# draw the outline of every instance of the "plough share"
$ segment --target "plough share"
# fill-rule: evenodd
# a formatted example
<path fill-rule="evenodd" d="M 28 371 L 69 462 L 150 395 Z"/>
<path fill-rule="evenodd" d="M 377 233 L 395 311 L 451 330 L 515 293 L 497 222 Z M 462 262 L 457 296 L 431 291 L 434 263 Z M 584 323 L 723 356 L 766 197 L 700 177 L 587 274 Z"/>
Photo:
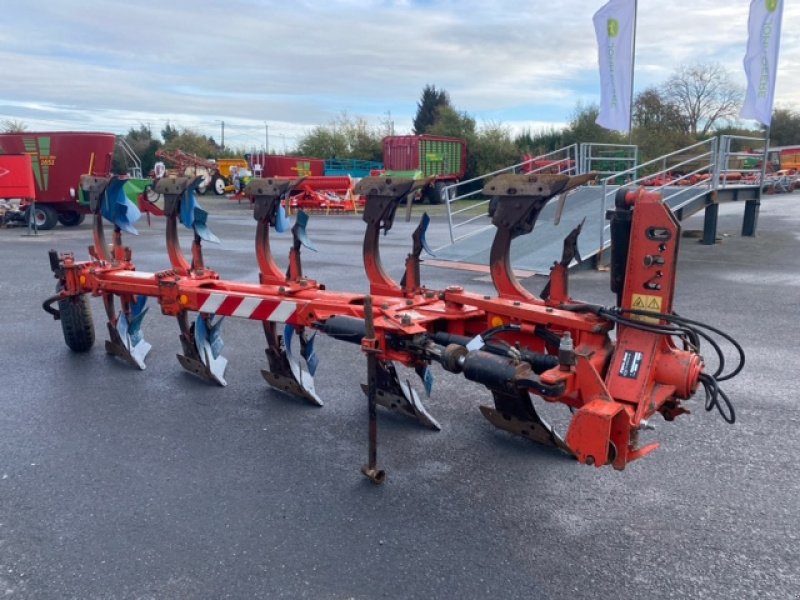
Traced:
<path fill-rule="evenodd" d="M 420 269 L 429 219 L 426 213 L 413 235 L 413 246 L 399 284 L 384 271 L 379 250 L 380 235 L 389 231 L 401 201 L 427 182 L 387 177 L 368 177 L 359 182 L 355 192 L 365 196 L 363 259 L 369 286 L 368 295 L 332 291 L 304 274 L 300 254 L 302 245 L 313 248 L 306 233 L 307 215 L 297 214 L 287 269 L 279 268 L 270 249 L 270 229 L 287 227 L 281 204 L 292 187 L 289 181 L 255 178 L 244 191 L 253 198 L 259 282 L 245 283 L 224 280 L 203 261 L 202 243 L 218 241 L 207 225 L 207 214 L 195 201 L 199 179 L 165 178 L 155 183 L 155 191 L 164 195 L 169 269 L 153 273 L 137 271 L 121 232 L 131 232 L 139 211 L 122 196 L 120 179 L 84 177 L 80 185 L 88 193 L 94 218 L 91 260 L 82 262 L 69 253 L 50 252 L 51 266 L 58 282 L 57 291 L 43 307 L 62 323 L 66 344 L 76 352 L 92 348 L 94 333 L 87 295 L 100 296 L 104 301 L 110 338 L 105 349 L 142 370 L 150 347 L 141 333 L 148 298 L 156 299 L 163 314 L 177 318 L 181 345 L 180 364 L 194 375 L 223 386 L 226 363 L 220 331 L 224 316 L 261 321 L 265 333 L 267 362 L 262 374 L 272 388 L 322 406 L 313 380 L 318 361 L 313 345 L 317 332 L 361 346 L 368 362 L 366 392 L 369 412 L 369 454 L 362 472 L 377 484 L 386 476 L 377 464 L 377 404 L 412 418 L 430 429 L 441 429 L 413 387 L 399 377 L 395 362 L 416 370 L 429 396 L 433 382 L 432 363 L 489 389 L 494 403 L 479 409 L 498 428 L 556 448 L 584 464 L 621 468 L 653 451 L 658 444 L 640 444 L 639 435 L 659 412 L 668 421 L 687 411 L 684 405 L 702 385 L 708 411 L 716 407 L 727 421 L 734 422 L 733 407 L 718 383 L 736 375 L 745 363 L 741 347 L 726 334 L 675 314 L 672 310 L 680 225 L 657 193 L 621 189 L 609 214 L 612 235 L 611 286 L 618 304 L 610 308 L 574 300 L 568 293 L 568 268 L 577 256 L 578 226 L 565 240 L 562 259 L 553 266 L 545 291 L 538 297 L 520 285 L 510 266 L 511 240 L 530 232 L 547 201 L 591 180 L 592 175 L 500 175 L 487 184 L 484 193 L 498 199 L 492 219 L 497 231 L 491 250 L 490 273 L 497 295 L 474 294 L 456 285 L 435 291 L 421 284 Z M 567 405 L 573 414 L 564 438 L 537 413 L 531 398 Z M 711 333 L 727 339 L 739 352 L 737 368 L 723 374 L 724 358 Z M 709 373 L 699 352 L 701 338 L 710 342 L 720 357 L 717 372 Z M 178 237 L 178 222 L 194 231 L 190 257 L 183 254 Z M 111 245 L 105 241 L 104 218 L 115 225 Z"/>

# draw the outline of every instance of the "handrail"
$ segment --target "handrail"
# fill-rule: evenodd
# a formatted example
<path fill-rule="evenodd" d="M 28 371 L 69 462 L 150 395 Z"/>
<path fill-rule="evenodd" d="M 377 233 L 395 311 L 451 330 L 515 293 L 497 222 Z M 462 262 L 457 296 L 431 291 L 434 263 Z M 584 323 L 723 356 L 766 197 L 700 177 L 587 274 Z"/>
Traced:
<path fill-rule="evenodd" d="M 734 172 L 741 173 L 758 174 L 757 182 L 764 179 L 769 149 L 768 139 L 747 136 L 731 135 L 722 135 L 720 141 L 720 145 L 722 158 L 721 163 L 723 173 Z M 737 158 L 744 158 L 759 159 L 760 167 L 748 169 L 742 168 L 729 168 L 729 162 L 732 157 Z M 739 142 L 750 142 L 763 145 L 763 151 L 759 153 L 744 151 L 732 151 L 732 146 L 734 141 Z M 727 185 L 727 178 L 725 178 L 722 185 Z"/>
<path fill-rule="evenodd" d="M 711 138 L 708 140 L 702 141 L 664 155 L 641 164 L 636 167 L 623 171 L 608 177 L 600 181 L 609 181 L 612 179 L 627 175 L 632 174 L 641 169 L 655 164 L 671 157 L 683 154 L 692 149 L 706 145 L 710 142 L 716 141 L 716 138 Z M 632 183 L 636 183 L 638 181 L 650 178 L 656 175 L 668 172 L 671 169 L 667 169 L 650 175 L 640 177 L 636 180 L 632 181 Z"/>
<path fill-rule="evenodd" d="M 453 202 L 480 196 L 482 192 L 482 186 L 470 189 L 471 184 L 475 183 L 500 174 L 510 172 L 517 172 L 538 161 L 552 161 L 551 163 L 527 170 L 528 173 L 539 173 L 548 171 L 556 167 L 559 173 L 578 174 L 579 170 L 578 144 L 568 146 L 543 154 L 531 158 L 516 164 L 476 177 L 446 186 L 441 190 L 441 199 L 446 205 L 448 217 L 449 235 L 451 245 L 460 240 L 491 228 L 491 224 L 460 236 L 455 235 L 454 230 L 484 218 L 486 214 L 482 213 L 455 224 L 453 217 L 489 204 L 490 200 L 484 200 L 456 210 L 452 208 Z M 466 187 L 468 191 L 458 195 L 457 190 Z"/>
<path fill-rule="evenodd" d="M 595 163 L 602 162 L 632 163 L 634 169 L 638 165 L 639 153 L 637 145 L 627 144 L 593 143 L 580 143 L 580 173 L 587 173 L 592 171 L 610 175 L 617 174 L 616 169 L 605 170 L 601 171 Z M 620 149 L 628 152 L 631 154 L 620 156 L 608 156 L 596 155 L 592 152 L 596 149 L 601 152 L 605 149 Z"/>
<path fill-rule="evenodd" d="M 116 138 L 117 145 L 119 146 L 126 158 L 126 164 L 129 159 L 134 165 L 128 169 L 130 175 L 135 178 L 143 178 L 141 160 L 123 136 L 119 135 Z"/>
<path fill-rule="evenodd" d="M 707 171 L 711 173 L 711 185 L 716 189 L 719 179 L 718 160 L 718 141 L 715 137 L 691 145 L 646 162 L 627 170 L 601 179 L 600 183 L 603 189 L 600 204 L 600 235 L 599 252 L 604 251 L 606 244 L 606 226 L 605 217 L 609 196 L 616 193 L 616 187 L 610 191 L 608 190 L 609 184 L 615 179 L 627 176 L 632 176 L 629 186 L 672 172 L 675 168 L 700 161 L 707 158 L 708 160 L 692 172 L 683 174 L 669 183 L 688 180 L 692 175 L 696 175 Z M 684 205 L 707 191 L 710 181 L 700 181 L 685 187 L 684 189 L 698 189 L 702 186 L 704 191 L 686 200 Z M 635 177 L 636 173 L 647 167 L 661 163 L 663 169 L 645 176 Z M 682 161 L 666 168 L 667 159 L 677 156 L 682 157 Z M 688 153 L 696 149 L 700 149 L 708 147 L 707 151 L 686 157 Z M 665 183 L 652 189 L 661 191 L 669 185 Z"/>
<path fill-rule="evenodd" d="M 722 135 L 703 140 L 663 155 L 641 164 L 636 164 L 633 157 L 595 157 L 591 154 L 592 144 L 581 144 L 578 167 L 584 171 L 589 165 L 583 163 L 591 156 L 591 160 L 606 160 L 620 162 L 634 162 L 633 167 L 606 175 L 598 180 L 600 191 L 600 253 L 605 249 L 607 224 L 605 216 L 609 203 L 609 197 L 616 193 L 619 186 L 614 183 L 620 179 L 627 180 L 625 185 L 635 185 L 667 175 L 664 182 L 656 186 L 647 186 L 654 191 L 661 191 L 665 197 L 674 197 L 680 194 L 680 203 L 671 207 L 675 210 L 680 209 L 709 192 L 732 187 L 758 187 L 765 179 L 764 172 L 768 149 L 768 139 L 744 136 Z M 455 211 L 450 207 L 453 201 L 478 195 L 480 190 L 474 190 L 459 196 L 454 196 L 450 193 L 457 188 L 458 184 L 446 187 L 443 197 L 447 204 L 450 233 L 450 244 L 489 229 L 491 225 L 473 230 L 459 237 L 454 234 L 455 228 L 472 223 L 484 218 L 484 214 L 473 216 L 457 224 L 453 224 L 453 217 L 488 203 L 489 199 Z M 762 157 L 759 169 L 731 168 L 730 159 L 743 157 L 758 158 Z M 750 142 L 754 147 L 763 143 L 764 153 L 744 152 L 733 149 L 736 142 Z M 460 185 L 474 182 L 507 171 L 525 164 L 516 165 L 464 182 Z M 528 163 L 570 150 L 575 151 L 573 145 L 524 162 Z M 747 177 L 731 177 L 732 173 L 745 175 L 759 174 L 761 178 Z M 643 175 L 639 174 L 654 167 L 656 171 Z M 611 147 L 627 147 L 624 145 L 605 145 Z"/>

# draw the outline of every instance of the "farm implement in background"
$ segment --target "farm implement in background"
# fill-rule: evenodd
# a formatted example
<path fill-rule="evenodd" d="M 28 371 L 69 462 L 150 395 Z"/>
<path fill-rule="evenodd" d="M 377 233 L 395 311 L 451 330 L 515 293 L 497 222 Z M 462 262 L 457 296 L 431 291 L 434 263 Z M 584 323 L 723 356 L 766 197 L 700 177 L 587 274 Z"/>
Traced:
<path fill-rule="evenodd" d="M 347 174 L 342 176 L 310 176 L 304 177 L 292 183 L 287 194 L 286 202 L 290 211 L 300 210 L 311 213 L 317 213 L 334 214 L 347 212 L 353 213 L 364 207 L 364 199 L 355 193 L 355 181 Z"/>
<path fill-rule="evenodd" d="M 171 165 L 170 171 L 165 172 L 156 172 L 157 179 L 165 175 L 199 178 L 200 180 L 195 189 L 198 194 L 205 194 L 209 189 L 219 196 L 229 192 L 239 192 L 245 181 L 251 177 L 247 161 L 243 159 L 221 159 L 217 160 L 205 159 L 179 150 L 169 151 L 162 149 L 156 151 L 155 156 Z"/>
<path fill-rule="evenodd" d="M 285 211 L 290 214 L 297 211 L 302 211 L 306 213 L 331 214 L 356 213 L 364 207 L 365 199 L 355 192 L 355 180 L 348 175 L 340 175 L 332 176 L 305 176 L 298 178 L 284 178 L 280 177 L 270 178 L 277 182 L 283 182 L 288 186 L 282 197 L 282 205 Z M 247 194 L 243 194 L 232 197 L 240 202 Z"/>
<path fill-rule="evenodd" d="M 75 227 L 82 223 L 88 211 L 83 205 L 77 187 L 82 174 L 107 176 L 111 173 L 112 159 L 117 138 L 113 133 L 91 132 L 21 132 L 17 133 L 0 133 L 0 154 L 28 154 L 35 187 L 33 195 L 24 196 L 20 207 L 25 213 L 23 218 L 35 229 L 44 231 L 52 229 L 59 223 L 66 227 Z"/>
<path fill-rule="evenodd" d="M 380 237 L 391 229 L 400 202 L 431 182 L 389 177 L 364 177 L 354 191 L 365 198 L 363 260 L 369 287 L 368 294 L 340 293 L 305 275 L 300 248 L 312 246 L 306 231 L 307 215 L 300 211 L 294 223 L 287 270 L 277 265 L 270 246 L 270 229 L 286 226 L 281 207 L 296 183 L 287 180 L 253 179 L 247 187 L 257 225 L 255 249 L 260 281 L 248 283 L 224 280 L 204 262 L 202 243 L 219 241 L 208 228 L 206 212 L 196 203 L 197 178 L 162 178 L 154 187 L 164 198 L 169 267 L 153 274 L 136 270 L 130 249 L 123 245 L 122 231 L 133 233 L 134 207 L 115 191 L 114 178 L 85 177 L 81 183 L 91 199 L 95 235 L 89 261 L 78 261 L 71 253 L 50 252 L 51 267 L 58 282 L 57 292 L 43 307 L 61 322 L 66 343 L 73 351 L 89 351 L 95 340 L 88 295 L 103 298 L 109 334 L 106 350 L 142 370 L 149 350 L 142 326 L 149 298 L 156 299 L 162 313 L 177 320 L 182 353 L 177 356 L 182 367 L 213 384 L 226 385 L 221 328 L 224 316 L 259 321 L 264 329 L 267 358 L 263 375 L 270 387 L 318 406 L 324 403 L 313 380 L 319 360 L 314 345 L 317 332 L 360 346 L 367 358 L 366 393 L 369 418 L 369 453 L 363 473 L 377 484 L 386 476 L 377 463 L 377 405 L 403 414 L 434 430 L 441 427 L 410 382 L 399 377 L 396 363 L 414 369 L 429 397 L 434 383 L 433 365 L 488 388 L 493 402 L 480 411 L 496 427 L 557 449 L 585 464 L 621 469 L 659 446 L 639 439 L 658 413 L 669 421 L 687 411 L 686 402 L 703 387 L 706 410 L 718 409 L 727 422 L 734 422 L 733 406 L 718 384 L 740 372 L 745 356 L 737 342 L 718 330 L 677 315 L 672 311 L 680 225 L 657 193 L 621 189 L 609 214 L 613 240 L 611 286 L 617 305 L 606 307 L 573 299 L 568 290 L 568 266 L 577 255 L 578 226 L 565 240 L 562 259 L 553 266 L 548 284 L 539 297 L 521 286 L 510 267 L 511 240 L 531 232 L 541 210 L 551 198 L 565 195 L 594 175 L 525 174 L 499 176 L 487 183 L 484 194 L 499 198 L 492 220 L 497 229 L 489 262 L 496 295 L 475 294 L 453 285 L 437 291 L 424 286 L 419 275 L 429 217 L 424 215 L 415 231 L 401 281 L 395 281 L 385 270 L 380 257 Z M 563 438 L 537 411 L 532 399 L 566 405 L 573 415 Z M 715 335 L 729 341 L 739 353 L 736 367 L 723 373 L 725 361 Z M 704 339 L 717 351 L 719 367 L 711 373 L 699 353 Z M 178 242 L 179 222 L 194 232 L 190 255 L 185 255 Z M 114 225 L 112 243 L 106 244 L 104 218 Z"/>

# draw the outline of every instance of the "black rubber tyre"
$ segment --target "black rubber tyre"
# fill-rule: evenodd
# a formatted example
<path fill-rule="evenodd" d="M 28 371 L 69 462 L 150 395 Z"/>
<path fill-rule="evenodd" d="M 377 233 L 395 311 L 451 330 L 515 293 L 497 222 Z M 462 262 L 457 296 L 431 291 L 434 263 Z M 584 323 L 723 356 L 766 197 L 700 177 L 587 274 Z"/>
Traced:
<path fill-rule="evenodd" d="M 74 212 L 66 212 L 58 214 L 58 222 L 67 227 L 75 227 L 83 223 L 86 215 L 82 213 Z"/>
<path fill-rule="evenodd" d="M 212 181 L 211 187 L 214 191 L 216 195 L 225 195 L 225 188 L 227 183 L 223 177 L 219 176 L 215 176 Z"/>
<path fill-rule="evenodd" d="M 33 206 L 29 206 L 25 212 L 26 223 L 35 224 L 37 229 L 42 231 L 49 230 L 55 227 L 58 222 L 58 213 L 53 207 L 42 204 L 36 204 L 34 211 Z"/>
<path fill-rule="evenodd" d="M 66 345 L 74 352 L 86 352 L 92 348 L 95 340 L 95 332 L 91 309 L 88 299 L 84 294 L 58 301 L 58 308 L 60 312 L 60 320 Z"/>
<path fill-rule="evenodd" d="M 433 205 L 437 205 L 442 203 L 442 190 L 446 187 L 446 183 L 442 182 L 436 182 L 435 184 L 429 187 L 426 194 L 429 204 Z"/>

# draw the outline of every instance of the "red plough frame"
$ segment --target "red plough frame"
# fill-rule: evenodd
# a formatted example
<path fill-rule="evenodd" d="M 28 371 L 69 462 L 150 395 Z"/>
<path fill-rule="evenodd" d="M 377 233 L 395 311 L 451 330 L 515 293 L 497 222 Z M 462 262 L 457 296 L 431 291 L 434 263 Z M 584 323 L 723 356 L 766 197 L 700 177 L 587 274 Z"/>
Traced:
<path fill-rule="evenodd" d="M 483 193 L 499 198 L 493 219 L 497 232 L 491 251 L 491 274 L 497 295 L 476 295 L 456 286 L 434 291 L 421 284 L 420 269 L 427 215 L 416 230 L 401 282 L 397 283 L 383 270 L 379 250 L 380 235 L 391 228 L 398 203 L 426 182 L 378 177 L 364 178 L 355 191 L 365 197 L 363 258 L 370 289 L 368 294 L 337 293 L 303 274 L 299 250 L 306 241 L 305 220 L 297 219 L 287 272 L 277 265 L 270 250 L 269 230 L 275 226 L 279 208 L 293 184 L 287 181 L 257 178 L 245 190 L 254 199 L 254 216 L 258 224 L 255 246 L 260 282 L 246 283 L 223 280 L 203 262 L 202 241 L 209 238 L 204 216 L 186 220 L 194 201 L 193 181 L 183 178 L 163 178 L 155 186 L 165 197 L 166 231 L 170 268 L 154 273 L 138 272 L 116 226 L 110 250 L 105 241 L 101 212 L 109 179 L 84 178 L 94 214 L 94 244 L 89 262 L 76 261 L 73 255 L 51 252 L 51 263 L 61 291 L 44 303 L 46 309 L 64 322 L 65 339 L 73 350 L 88 350 L 94 339 L 74 332 L 86 313 L 85 295 L 102 296 L 108 317 L 108 351 L 143 369 L 149 345 L 142 339 L 143 298 L 156 298 L 163 314 L 177 317 L 182 348 L 181 365 L 202 378 L 224 385 L 225 360 L 220 354 L 219 317 L 226 316 L 261 321 L 267 341 L 267 365 L 262 374 L 272 387 L 321 406 L 312 378 L 317 363 L 312 343 L 316 332 L 361 345 L 368 362 L 366 391 L 370 418 L 368 463 L 361 470 L 376 484 L 385 479 L 376 459 L 376 404 L 399 411 L 436 430 L 440 427 L 411 386 L 398 378 L 393 362 L 415 369 L 430 392 L 432 363 L 486 387 L 492 394 L 493 406 L 481 406 L 482 414 L 498 428 L 555 447 L 582 463 L 619 469 L 654 450 L 658 444 L 640 444 L 640 432 L 651 427 L 656 413 L 670 421 L 685 411 L 684 403 L 702 386 L 706 394 L 706 409 L 716 407 L 730 423 L 734 410 L 717 383 L 736 374 L 743 365 L 728 373 L 708 373 L 699 352 L 700 338 L 708 339 L 701 325 L 672 313 L 680 225 L 657 193 L 620 190 L 614 210 L 609 211 L 613 241 L 611 279 L 618 306 L 607 308 L 574 300 L 568 292 L 568 268 L 577 254 L 578 227 L 565 241 L 563 258 L 553 266 L 547 287 L 539 297 L 519 285 L 510 266 L 511 239 L 530 232 L 548 200 L 586 182 L 592 176 L 502 175 L 488 183 Z M 563 438 L 535 411 L 532 397 L 568 406 L 574 415 Z M 178 220 L 195 229 L 190 258 L 185 257 L 178 243 Z"/>

